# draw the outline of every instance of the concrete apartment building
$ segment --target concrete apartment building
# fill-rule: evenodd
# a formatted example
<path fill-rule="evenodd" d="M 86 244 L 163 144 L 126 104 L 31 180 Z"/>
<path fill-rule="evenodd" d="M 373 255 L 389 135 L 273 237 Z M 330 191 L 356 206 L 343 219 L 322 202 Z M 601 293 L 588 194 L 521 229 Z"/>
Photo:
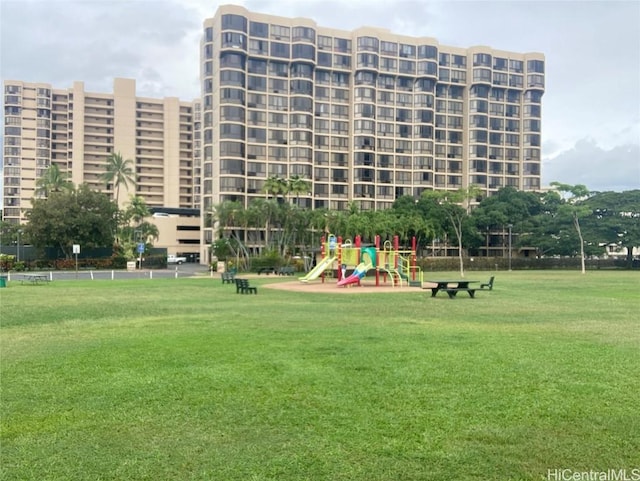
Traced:
<path fill-rule="evenodd" d="M 115 78 L 112 93 L 91 93 L 85 91 L 83 82 L 75 82 L 69 89 L 57 89 L 48 84 L 8 81 L 4 82 L 4 166 L 3 219 L 8 222 L 23 223 L 25 211 L 31 207 L 31 198 L 40 196 L 36 182 L 50 166 L 57 163 L 62 173 L 68 173 L 73 184 L 85 183 L 94 189 L 113 195 L 113 186 L 106 186 L 100 176 L 105 172 L 106 158 L 111 152 L 120 152 L 124 158 L 134 160 L 136 186 L 130 190 L 121 185 L 119 199 L 120 204 L 127 203 L 131 195 L 141 196 L 152 210 L 181 209 L 195 209 L 199 204 L 199 165 L 195 164 L 199 155 L 194 155 L 194 144 L 198 141 L 194 126 L 198 129 L 199 102 L 185 102 L 173 97 L 158 99 L 136 97 L 135 80 Z M 199 217 L 178 219 L 176 214 L 168 219 L 163 217 L 157 221 L 167 226 L 161 230 L 160 247 L 167 247 L 171 253 L 199 253 Z"/>
<path fill-rule="evenodd" d="M 203 209 L 228 199 L 248 204 L 252 198 L 263 196 L 262 188 L 268 176 L 303 177 L 312 183 L 311 191 L 299 199 L 304 207 L 344 210 L 350 201 L 356 201 L 362 209 L 386 209 L 401 195 L 419 196 L 425 189 L 454 189 L 476 185 L 488 195 L 506 185 L 525 190 L 539 190 L 541 177 L 541 104 L 545 81 L 545 63 L 543 54 L 506 52 L 485 47 L 459 48 L 440 45 L 436 39 L 408 37 L 382 29 L 364 27 L 350 32 L 321 27 L 308 18 L 289 18 L 253 13 L 240 6 L 222 6 L 213 18 L 205 20 L 201 46 L 203 182 L 202 201 Z M 212 229 L 204 226 L 204 243 L 213 239 Z"/>
<path fill-rule="evenodd" d="M 207 209 L 228 199 L 248 205 L 254 198 L 264 197 L 263 186 L 268 177 L 302 177 L 311 183 L 310 191 L 299 198 L 300 206 L 344 210 L 352 200 L 363 209 L 387 209 L 400 195 L 416 196 L 429 189 L 454 189 L 476 185 L 488 196 L 504 186 L 533 191 L 541 189 L 541 106 L 545 82 L 544 54 L 507 52 L 482 46 L 463 48 L 441 45 L 435 38 L 403 36 L 384 29 L 363 27 L 350 32 L 317 26 L 311 19 L 281 17 L 251 12 L 240 6 L 220 6 L 214 17 L 204 20 L 200 52 L 201 99 L 186 103 L 175 98 L 153 99 L 136 97 L 134 80 L 115 79 L 113 94 L 86 93 L 80 81 L 69 89 L 57 90 L 48 85 L 9 81 L 5 83 L 4 219 L 19 222 L 35 193 L 35 181 L 52 162 L 71 174 L 75 183 L 86 182 L 100 190 L 106 189 L 99 179 L 107 155 L 114 150 L 135 161 L 137 178 L 136 194 L 142 196 L 150 207 Z M 195 248 L 204 263 L 208 260 L 208 246 L 215 236 L 212 226 L 204 224 Z"/>

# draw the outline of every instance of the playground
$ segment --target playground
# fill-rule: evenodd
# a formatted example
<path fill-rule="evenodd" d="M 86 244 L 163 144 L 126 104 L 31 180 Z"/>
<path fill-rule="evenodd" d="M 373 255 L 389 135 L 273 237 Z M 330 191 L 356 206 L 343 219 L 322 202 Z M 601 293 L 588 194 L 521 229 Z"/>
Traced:
<path fill-rule="evenodd" d="M 412 238 L 411 249 L 401 250 L 399 246 L 399 236 L 394 236 L 392 241 L 387 240 L 382 243 L 380 236 L 376 235 L 373 244 L 363 244 L 360 236 L 356 236 L 354 242 L 348 239 L 344 241 L 340 236 L 330 235 L 321 239 L 320 258 L 314 267 L 305 275 L 298 280 L 305 284 L 329 284 L 336 288 L 350 288 L 356 286 L 360 288 L 373 286 L 377 289 L 389 288 L 397 290 L 407 287 L 423 287 L 423 278 L 421 270 L 417 265 L 416 246 L 416 238 Z"/>

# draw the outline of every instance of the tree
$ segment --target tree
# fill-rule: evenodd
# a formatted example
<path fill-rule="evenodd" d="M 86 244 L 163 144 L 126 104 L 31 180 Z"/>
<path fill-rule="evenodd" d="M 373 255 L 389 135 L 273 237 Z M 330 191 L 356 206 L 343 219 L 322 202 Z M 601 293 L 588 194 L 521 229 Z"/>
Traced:
<path fill-rule="evenodd" d="M 62 173 L 58 165 L 53 163 L 45 172 L 43 176 L 38 179 L 36 183 L 45 197 L 49 196 L 53 192 L 67 191 L 73 189 L 73 183 L 67 178 L 69 177 L 67 173 Z"/>
<path fill-rule="evenodd" d="M 288 192 L 288 185 L 287 180 L 278 176 L 270 176 L 265 182 L 263 187 L 263 191 L 267 194 L 277 198 L 280 197 L 284 197 Z"/>
<path fill-rule="evenodd" d="M 25 227 L 25 233 L 29 238 L 32 245 L 38 248 L 51 247 L 58 247 L 68 259 L 72 256 L 72 244 L 79 244 L 87 248 L 108 247 L 113 245 L 115 227 L 115 214 L 117 207 L 106 194 L 91 190 L 87 185 L 83 185 L 68 191 L 52 192 L 47 199 L 32 199 L 33 207 L 27 214 L 28 223 Z"/>
<path fill-rule="evenodd" d="M 119 199 L 120 187 L 121 185 L 127 188 L 135 185 L 135 174 L 133 168 L 133 162 L 130 158 L 125 160 L 119 152 L 117 153 L 111 153 L 107 159 L 106 172 L 102 175 L 102 179 L 107 183 L 107 186 L 112 183 L 114 192 L 114 199 L 117 205 L 119 205 Z"/>
<path fill-rule="evenodd" d="M 586 186 L 581 184 L 575 185 L 571 185 L 558 182 L 551 182 L 551 186 L 555 187 L 560 194 L 564 201 L 561 205 L 558 214 L 562 216 L 569 216 L 576 230 L 580 244 L 581 271 L 584 275 L 586 273 L 585 260 L 585 244 L 580 224 L 580 217 L 588 215 L 589 211 L 588 207 L 582 206 L 580 202 L 589 196 L 589 191 Z"/>
<path fill-rule="evenodd" d="M 589 208 L 591 213 L 585 220 L 587 229 L 591 237 L 597 239 L 599 243 L 615 244 L 626 249 L 626 264 L 629 269 L 632 265 L 634 247 L 640 246 L 640 189 L 623 192 L 608 192 L 596 193 L 584 202 L 585 206 Z"/>
<path fill-rule="evenodd" d="M 464 249 L 463 238 L 465 230 L 468 230 L 469 218 L 468 210 L 470 200 L 477 197 L 478 193 L 475 187 L 466 188 L 462 188 L 455 191 L 423 191 L 422 197 L 436 201 L 440 211 L 444 214 L 455 234 L 457 242 L 460 271 L 460 275 L 464 278 L 463 247 Z"/>
<path fill-rule="evenodd" d="M 121 243 L 119 244 L 128 260 L 136 259 L 137 253 L 137 242 L 144 242 L 146 246 L 159 238 L 159 231 L 157 226 L 145 220 L 145 218 L 152 216 L 143 198 L 138 196 L 131 196 L 129 204 L 125 208 L 119 220 L 120 222 L 119 234 L 121 238 Z"/>
<path fill-rule="evenodd" d="M 307 193 L 310 191 L 310 184 L 307 180 L 297 175 L 295 175 L 288 179 L 287 184 L 288 182 L 287 191 L 292 194 L 295 194 L 296 198 L 296 204 L 299 205 L 299 195 Z"/>

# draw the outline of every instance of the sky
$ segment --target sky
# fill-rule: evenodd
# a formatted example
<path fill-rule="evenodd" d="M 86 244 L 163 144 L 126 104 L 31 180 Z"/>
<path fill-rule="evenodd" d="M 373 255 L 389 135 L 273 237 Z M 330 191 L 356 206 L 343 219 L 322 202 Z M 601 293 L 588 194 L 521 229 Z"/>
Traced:
<path fill-rule="evenodd" d="M 437 38 L 440 44 L 466 48 L 479 45 L 520 53 L 541 52 L 546 56 L 546 91 L 543 98 L 543 186 L 555 181 L 571 184 L 584 184 L 592 191 L 640 189 L 640 0 L 569 1 L 519 0 L 504 1 L 410 0 L 166 0 L 0 0 L 0 68 L 2 79 L 50 83 L 55 88 L 70 88 L 74 81 L 83 80 L 87 92 L 112 92 L 113 77 L 136 78 L 138 96 L 159 97 L 170 96 L 189 101 L 199 97 L 199 44 L 204 19 L 214 16 L 217 6 L 224 4 L 244 5 L 250 11 L 290 17 L 312 18 L 318 26 L 349 30 L 364 26 L 385 28 L 394 33 Z"/>

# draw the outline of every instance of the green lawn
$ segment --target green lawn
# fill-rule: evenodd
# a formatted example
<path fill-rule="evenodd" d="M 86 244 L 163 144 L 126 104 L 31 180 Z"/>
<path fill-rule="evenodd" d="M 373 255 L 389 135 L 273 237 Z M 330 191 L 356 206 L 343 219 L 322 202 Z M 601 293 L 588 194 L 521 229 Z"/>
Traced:
<path fill-rule="evenodd" d="M 1 394 L 0 480 L 291 480 L 435 480 L 544 480 L 549 469 L 600 470 L 640 468 L 640 272 L 497 272 L 494 291 L 450 299 L 443 294 L 431 299 L 430 291 L 344 295 L 299 293 L 259 288 L 259 296 L 236 296 L 235 287 L 210 278 L 118 281 L 59 281 L 40 286 L 13 284 L 0 292 Z M 490 273 L 468 273 L 468 277 L 486 281 Z M 261 278 L 251 284 L 281 281 Z"/>

